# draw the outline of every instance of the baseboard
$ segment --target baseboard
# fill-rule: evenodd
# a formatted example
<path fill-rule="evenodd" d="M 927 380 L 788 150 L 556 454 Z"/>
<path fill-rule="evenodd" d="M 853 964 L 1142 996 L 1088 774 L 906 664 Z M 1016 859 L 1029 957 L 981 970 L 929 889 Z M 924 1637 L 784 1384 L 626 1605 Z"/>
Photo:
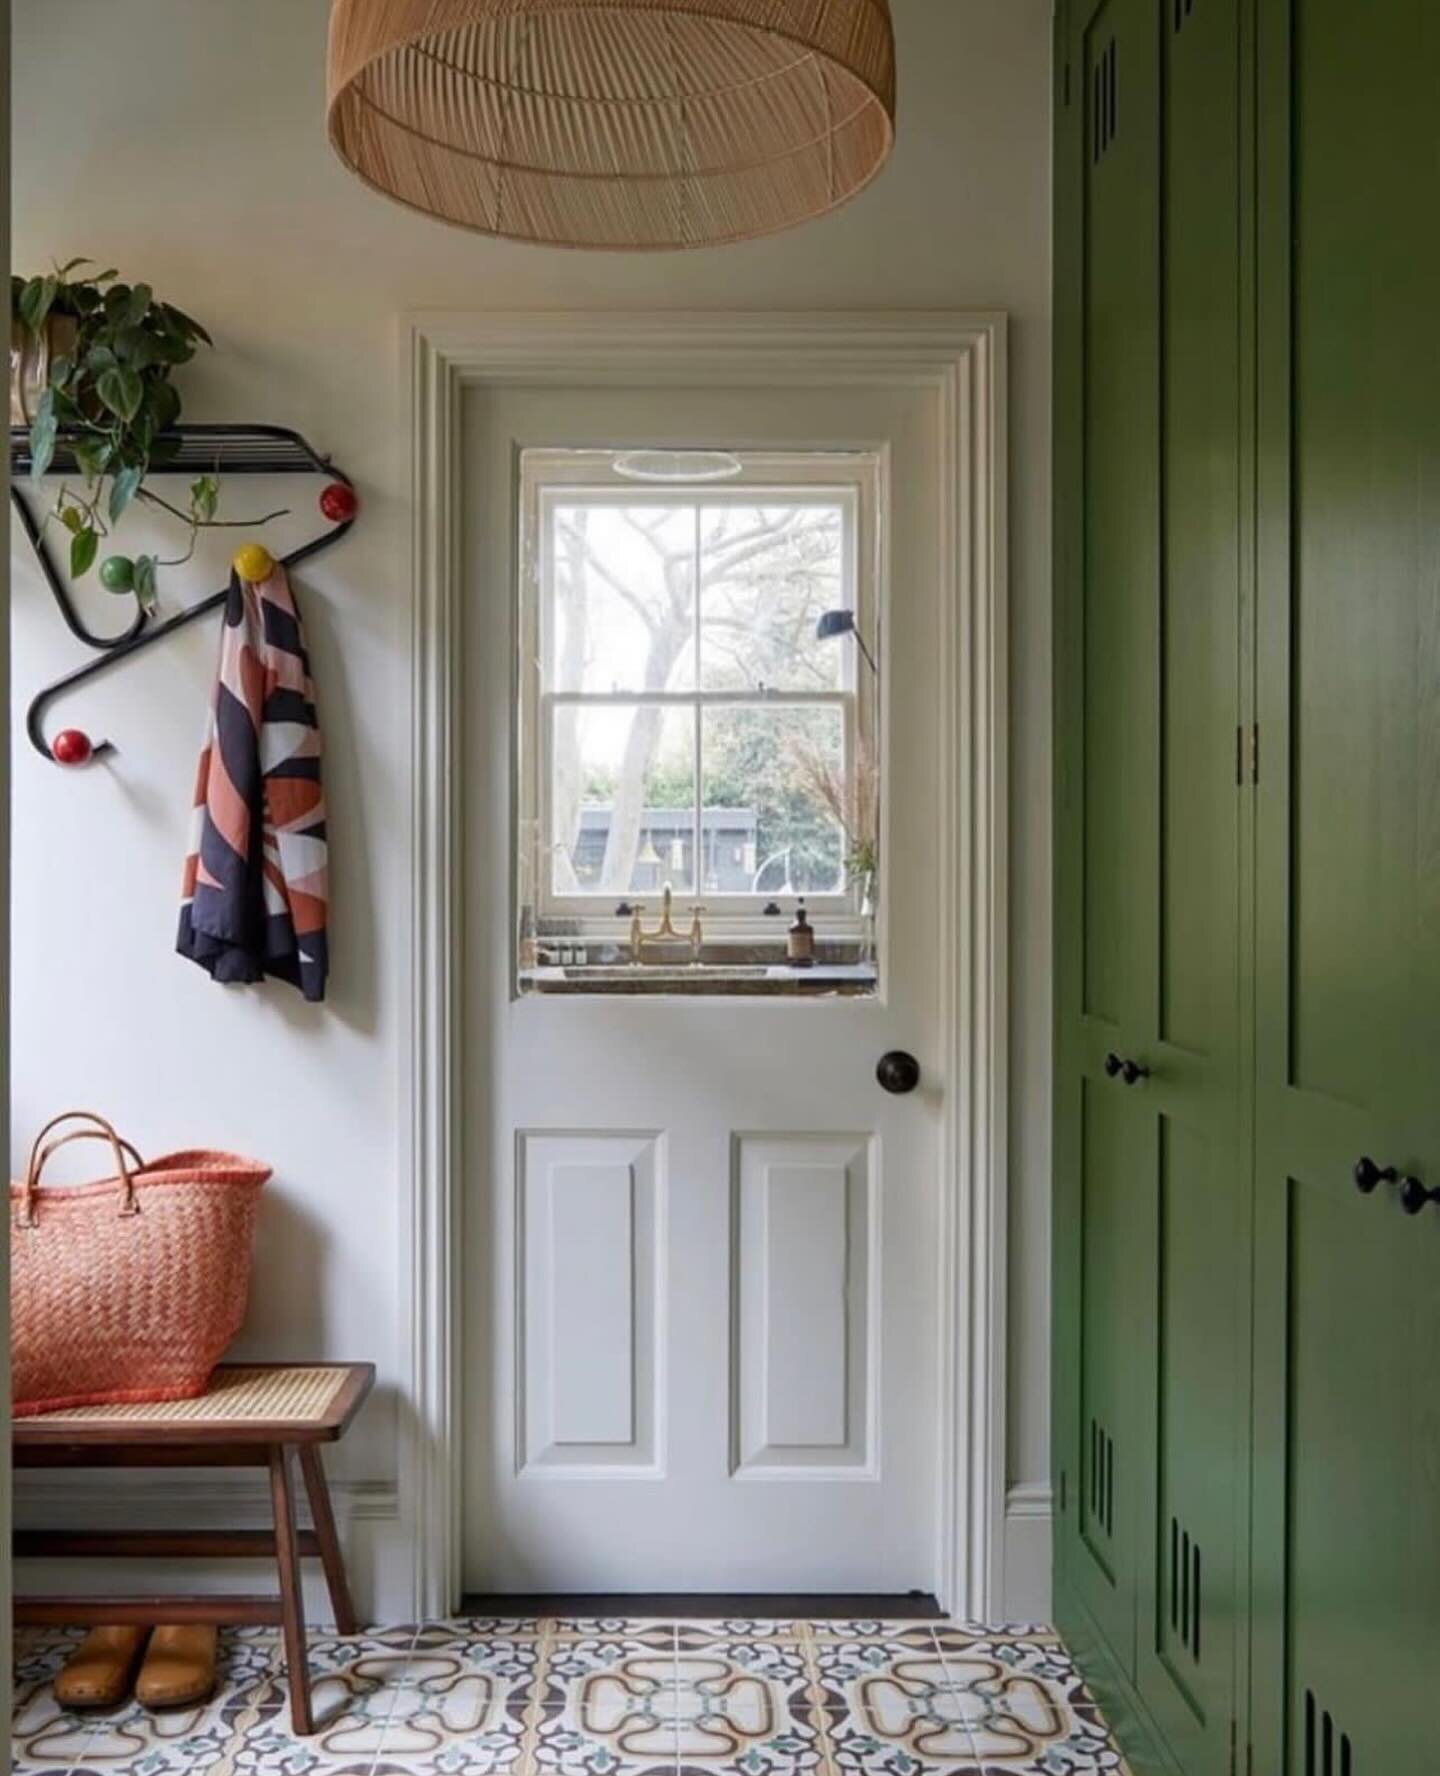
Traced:
<path fill-rule="evenodd" d="M 224 1472 L 198 1477 L 151 1471 L 21 1470 L 14 1475 L 13 1520 L 15 1529 L 269 1527 L 270 1509 L 266 1483 L 249 1472 Z M 413 1619 L 415 1575 L 413 1539 L 401 1513 L 395 1482 L 335 1480 L 330 1487 L 357 1610 L 364 1621 L 393 1623 Z M 46 1558 L 15 1562 L 16 1591 L 55 1596 L 80 1590 L 109 1593 L 253 1592 L 273 1589 L 273 1566 L 257 1561 L 108 1560 L 85 1567 L 78 1561 Z M 329 1623 L 332 1616 L 317 1562 L 306 1561 L 306 1617 L 317 1626 Z"/>
<path fill-rule="evenodd" d="M 1049 1623 L 1053 1622 L 1052 1560 L 1053 1493 L 1047 1483 L 1013 1485 L 1007 1494 L 1004 1533 L 1004 1614 L 1008 1623 Z"/>

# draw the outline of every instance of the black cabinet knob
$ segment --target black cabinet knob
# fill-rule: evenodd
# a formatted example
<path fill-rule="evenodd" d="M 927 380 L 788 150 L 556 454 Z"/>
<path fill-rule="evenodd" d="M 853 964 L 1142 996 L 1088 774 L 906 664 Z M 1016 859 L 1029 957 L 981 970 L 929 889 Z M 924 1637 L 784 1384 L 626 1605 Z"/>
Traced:
<path fill-rule="evenodd" d="M 1372 1194 L 1381 1182 L 1395 1183 L 1398 1176 L 1396 1169 L 1392 1166 L 1380 1168 L 1370 1156 L 1362 1156 L 1356 1163 L 1353 1173 L 1355 1185 L 1360 1192 L 1367 1195 Z"/>
<path fill-rule="evenodd" d="M 1121 1074 L 1124 1065 L 1120 1056 L 1112 1051 L 1106 1055 L 1103 1064 L 1106 1075 L 1112 1079 Z"/>
<path fill-rule="evenodd" d="M 1123 1063 L 1121 1069 L 1121 1075 L 1126 1086 L 1133 1086 L 1142 1080 L 1150 1078 L 1150 1070 L 1132 1059 L 1126 1059 Z"/>
<path fill-rule="evenodd" d="M 909 1053 L 902 1051 L 891 1051 L 882 1056 L 876 1068 L 876 1078 L 884 1090 L 893 1094 L 902 1095 L 913 1092 L 920 1082 L 921 1070 L 918 1061 Z"/>
<path fill-rule="evenodd" d="M 1407 1215 L 1414 1216 L 1419 1215 L 1432 1202 L 1440 1203 L 1440 1191 L 1429 1191 L 1420 1180 L 1413 1176 L 1406 1176 L 1400 1183 L 1399 1193 L 1402 1206 Z"/>

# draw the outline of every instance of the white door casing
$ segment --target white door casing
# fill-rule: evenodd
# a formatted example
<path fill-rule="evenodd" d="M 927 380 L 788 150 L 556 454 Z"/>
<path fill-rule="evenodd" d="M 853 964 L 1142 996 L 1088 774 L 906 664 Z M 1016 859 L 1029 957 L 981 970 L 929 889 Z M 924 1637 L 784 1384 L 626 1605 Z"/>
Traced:
<path fill-rule="evenodd" d="M 937 957 L 941 1004 L 939 1052 L 924 1059 L 945 1083 L 937 1253 L 940 1458 L 936 1571 L 943 1600 L 954 1610 L 982 1618 L 1000 1599 L 1004 1468 L 1005 988 L 1005 825 L 1004 320 L 998 316 L 896 315 L 514 315 L 413 317 L 406 326 L 415 462 L 415 602 L 412 616 L 414 781 L 411 969 L 404 984 L 411 1022 L 403 1180 L 413 1434 L 406 1452 L 405 1494 L 416 1551 L 416 1608 L 431 1612 L 453 1607 L 459 1583 L 458 1382 L 461 1152 L 458 1120 L 460 884 L 460 597 L 464 571 L 459 548 L 460 409 L 466 387 L 700 386 L 774 388 L 921 387 L 933 391 L 939 416 L 937 507 L 941 515 L 942 664 L 949 724 L 939 743 L 954 764 L 954 796 L 942 822 L 940 884 L 952 897 L 953 954 Z M 827 1426 L 854 1425 L 865 1402 L 789 1395 L 780 1376 L 771 1425 L 734 1421 L 737 1477 L 749 1462 L 785 1464 L 787 1444 L 823 1445 Z M 613 1432 L 629 1404 L 600 1376 L 594 1428 Z M 762 1154 L 737 1155 L 737 1190 L 764 1188 Z M 834 1236 L 836 1192 L 809 1203 Z M 848 1178 L 856 1157 L 820 1153 L 816 1179 L 838 1163 Z M 619 1174 L 592 1182 L 618 1206 Z M 528 1449 L 544 1452 L 544 1429 L 525 1426 Z M 594 1311 L 619 1311 L 602 1290 Z"/>

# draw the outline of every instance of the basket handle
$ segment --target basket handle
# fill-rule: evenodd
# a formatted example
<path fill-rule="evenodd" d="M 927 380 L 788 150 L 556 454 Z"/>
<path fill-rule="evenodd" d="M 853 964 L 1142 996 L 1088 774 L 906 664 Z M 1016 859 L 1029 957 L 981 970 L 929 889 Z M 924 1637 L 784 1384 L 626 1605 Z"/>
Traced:
<path fill-rule="evenodd" d="M 41 1129 L 34 1142 L 27 1167 L 21 1225 L 26 1228 L 36 1227 L 35 1205 L 42 1171 L 52 1154 L 65 1144 L 78 1139 L 105 1140 L 111 1147 L 122 1188 L 120 1217 L 138 1216 L 140 1209 L 132 1173 L 126 1164 L 126 1153 L 134 1162 L 136 1169 L 143 1169 L 143 1161 L 135 1148 L 121 1137 L 109 1122 L 95 1113 L 83 1111 L 69 1111 L 54 1117 Z M 42 1146 L 51 1131 L 68 1121 L 86 1121 L 96 1126 L 72 1131 Z"/>

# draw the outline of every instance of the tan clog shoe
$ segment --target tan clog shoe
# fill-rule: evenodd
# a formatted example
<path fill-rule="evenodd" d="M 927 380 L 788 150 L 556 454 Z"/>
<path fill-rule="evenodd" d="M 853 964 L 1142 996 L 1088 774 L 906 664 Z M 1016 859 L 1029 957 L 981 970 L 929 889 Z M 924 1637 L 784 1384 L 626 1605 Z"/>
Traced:
<path fill-rule="evenodd" d="M 146 1626 L 99 1626 L 91 1629 L 54 1680 L 54 1695 L 62 1706 L 69 1708 L 112 1708 L 130 1694 L 131 1682 L 150 1633 Z"/>
<path fill-rule="evenodd" d="M 218 1630 L 212 1625 L 174 1625 L 155 1628 L 135 1687 L 136 1698 L 144 1707 L 157 1709 L 181 1707 L 206 1701 L 215 1688 Z"/>

